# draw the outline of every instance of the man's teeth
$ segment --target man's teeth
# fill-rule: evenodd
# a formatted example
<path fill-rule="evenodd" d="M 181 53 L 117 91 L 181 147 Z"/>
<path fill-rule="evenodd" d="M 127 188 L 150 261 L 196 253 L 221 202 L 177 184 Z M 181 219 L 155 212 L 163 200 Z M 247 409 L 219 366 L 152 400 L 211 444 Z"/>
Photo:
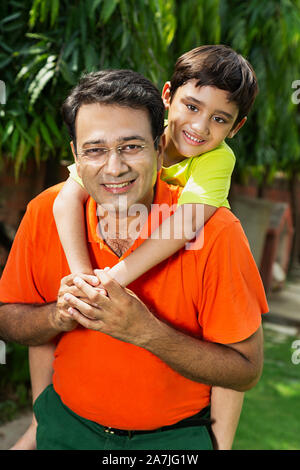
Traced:
<path fill-rule="evenodd" d="M 194 137 L 187 132 L 185 130 L 185 133 L 188 137 L 189 138 L 194 141 L 200 143 L 204 142 L 204 140 L 201 140 Z"/>
<path fill-rule="evenodd" d="M 111 188 L 120 188 L 130 185 L 132 182 L 131 181 L 129 182 L 117 184 L 105 184 L 106 187 Z"/>

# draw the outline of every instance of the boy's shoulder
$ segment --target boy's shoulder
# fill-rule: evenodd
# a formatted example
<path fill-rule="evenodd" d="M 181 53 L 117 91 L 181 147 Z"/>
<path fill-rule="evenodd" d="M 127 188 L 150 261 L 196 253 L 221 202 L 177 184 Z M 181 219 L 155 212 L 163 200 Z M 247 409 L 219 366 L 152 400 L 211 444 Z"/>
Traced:
<path fill-rule="evenodd" d="M 202 154 L 198 156 L 192 158 L 188 167 L 188 176 L 194 175 L 198 174 L 201 180 L 206 175 L 210 175 L 216 174 L 221 171 L 225 175 L 231 175 L 235 165 L 236 159 L 233 151 L 226 142 L 222 142 L 218 147 Z"/>
<path fill-rule="evenodd" d="M 229 145 L 224 141 L 215 148 L 209 151 L 194 157 L 193 158 L 193 163 L 199 163 L 202 159 L 202 163 L 204 159 L 208 159 L 211 161 L 218 159 L 222 159 L 227 160 L 236 162 L 235 161 L 235 155 L 233 151 Z"/>

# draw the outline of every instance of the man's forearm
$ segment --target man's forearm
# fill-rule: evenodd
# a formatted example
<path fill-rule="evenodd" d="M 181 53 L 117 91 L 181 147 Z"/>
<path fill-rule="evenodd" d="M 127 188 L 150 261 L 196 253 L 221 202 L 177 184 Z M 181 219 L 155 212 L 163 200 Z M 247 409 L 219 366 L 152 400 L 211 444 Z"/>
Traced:
<path fill-rule="evenodd" d="M 43 344 L 51 340 L 60 332 L 51 321 L 51 314 L 56 303 L 49 303 L 47 304 L 0 304 L 0 337 L 7 341 L 17 342 L 29 346 L 34 346 Z"/>
<path fill-rule="evenodd" d="M 253 387 L 257 382 L 260 376 L 262 367 L 262 351 L 260 338 L 261 334 L 260 329 L 252 336 L 259 340 L 250 348 L 251 352 L 251 359 L 232 347 L 216 343 L 212 343 L 191 337 L 171 327 L 164 323 L 159 322 L 159 327 L 155 328 L 155 334 L 148 338 L 144 344 L 137 344 L 158 357 L 176 371 L 188 379 L 205 384 L 227 388 L 239 391 L 245 391 Z"/>

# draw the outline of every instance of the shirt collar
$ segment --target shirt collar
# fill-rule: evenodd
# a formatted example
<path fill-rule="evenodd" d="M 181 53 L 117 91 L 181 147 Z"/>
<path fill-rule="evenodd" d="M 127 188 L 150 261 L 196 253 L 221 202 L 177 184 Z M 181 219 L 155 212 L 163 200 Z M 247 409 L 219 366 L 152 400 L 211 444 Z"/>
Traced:
<path fill-rule="evenodd" d="M 159 171 L 155 187 L 154 200 L 148 218 L 148 224 L 146 223 L 142 230 L 140 235 L 136 241 L 142 238 L 147 238 L 156 227 L 152 220 L 158 220 L 158 217 L 152 217 L 154 211 L 158 210 L 160 204 L 166 204 L 171 208 L 173 203 L 172 193 L 169 185 L 160 179 L 160 173 Z M 97 205 L 96 201 L 93 198 L 89 197 L 86 204 L 86 214 L 87 236 L 88 241 L 92 243 L 96 243 L 100 244 L 100 248 L 107 247 L 107 246 L 101 236 L 98 228 Z M 162 211 L 162 220 L 171 214 L 167 211 Z M 147 228 L 147 235 L 144 233 Z M 152 224 L 149 223 L 151 217 Z"/>

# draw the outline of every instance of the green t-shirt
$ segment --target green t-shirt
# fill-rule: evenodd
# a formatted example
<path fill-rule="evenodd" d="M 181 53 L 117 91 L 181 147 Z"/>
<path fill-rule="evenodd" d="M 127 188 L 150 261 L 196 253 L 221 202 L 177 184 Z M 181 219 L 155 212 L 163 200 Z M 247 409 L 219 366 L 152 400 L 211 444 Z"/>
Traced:
<path fill-rule="evenodd" d="M 216 207 L 226 207 L 231 209 L 227 199 L 230 187 L 231 177 L 235 163 L 235 157 L 231 148 L 223 141 L 218 147 L 210 151 L 195 157 L 186 158 L 182 161 L 171 166 L 162 168 L 161 179 L 171 184 L 183 186 L 184 188 L 178 202 L 179 205 L 187 203 L 198 203 L 210 205 Z"/>

